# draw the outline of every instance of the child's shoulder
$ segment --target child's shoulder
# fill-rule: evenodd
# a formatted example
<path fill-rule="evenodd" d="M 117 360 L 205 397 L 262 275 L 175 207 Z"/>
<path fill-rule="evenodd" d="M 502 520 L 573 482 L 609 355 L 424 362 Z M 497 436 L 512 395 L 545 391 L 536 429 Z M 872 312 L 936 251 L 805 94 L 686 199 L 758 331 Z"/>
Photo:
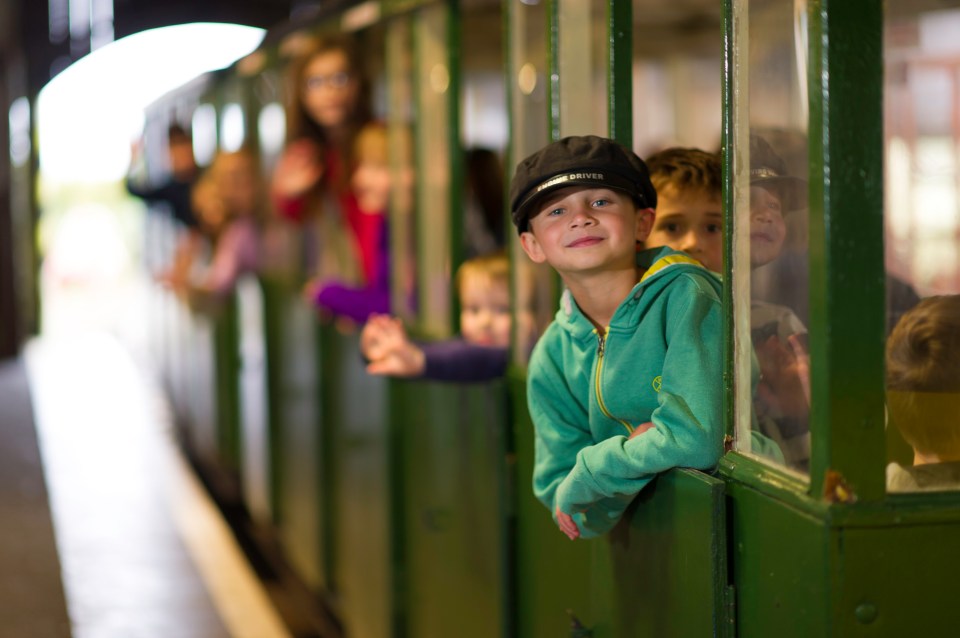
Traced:
<path fill-rule="evenodd" d="M 640 290 L 661 291 L 669 285 L 674 292 L 680 286 L 695 292 L 699 291 L 710 296 L 714 296 L 719 300 L 723 284 L 718 274 L 707 269 L 698 261 L 685 253 L 664 247 L 640 251 L 637 256 L 637 265 L 645 269 L 640 281 Z"/>

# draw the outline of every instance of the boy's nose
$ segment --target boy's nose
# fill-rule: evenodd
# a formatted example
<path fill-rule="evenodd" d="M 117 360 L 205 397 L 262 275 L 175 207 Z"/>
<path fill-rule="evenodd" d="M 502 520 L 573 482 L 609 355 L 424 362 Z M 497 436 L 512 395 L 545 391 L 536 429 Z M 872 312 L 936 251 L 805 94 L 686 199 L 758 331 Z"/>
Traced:
<path fill-rule="evenodd" d="M 589 209 L 584 209 L 580 208 L 571 216 L 571 226 L 575 227 L 579 227 L 593 225 L 596 220 L 590 213 Z"/>
<path fill-rule="evenodd" d="M 681 242 L 681 249 L 683 252 L 692 253 L 699 252 L 700 248 L 697 235 L 693 232 L 688 232 L 683 238 Z"/>

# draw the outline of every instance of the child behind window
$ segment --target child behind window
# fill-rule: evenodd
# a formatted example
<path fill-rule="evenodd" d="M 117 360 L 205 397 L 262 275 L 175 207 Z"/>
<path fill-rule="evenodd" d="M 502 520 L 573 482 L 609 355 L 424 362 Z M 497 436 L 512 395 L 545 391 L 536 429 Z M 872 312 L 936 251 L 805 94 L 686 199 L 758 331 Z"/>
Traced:
<path fill-rule="evenodd" d="M 501 377 L 506 369 L 511 327 L 508 259 L 502 252 L 465 261 L 458 270 L 456 280 L 461 309 L 459 339 L 417 345 L 409 339 L 399 319 L 383 315 L 373 315 L 361 331 L 361 351 L 369 363 L 367 370 L 372 374 L 461 382 L 481 382 Z"/>
<path fill-rule="evenodd" d="M 890 419 L 914 450 L 914 465 L 908 468 L 892 462 L 887 469 L 887 488 L 893 492 L 960 489 L 960 294 L 926 298 L 903 315 L 888 339 L 886 349 L 886 395 Z"/>

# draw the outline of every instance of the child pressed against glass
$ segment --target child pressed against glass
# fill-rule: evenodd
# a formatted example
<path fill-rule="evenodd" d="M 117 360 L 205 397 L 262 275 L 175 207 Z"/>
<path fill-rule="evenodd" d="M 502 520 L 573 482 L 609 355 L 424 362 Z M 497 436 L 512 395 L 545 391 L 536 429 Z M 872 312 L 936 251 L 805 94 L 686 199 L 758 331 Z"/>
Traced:
<path fill-rule="evenodd" d="M 904 314 L 888 338 L 886 349 L 886 397 L 890 418 L 914 451 L 914 466 L 904 467 L 892 462 L 887 469 L 887 487 L 892 492 L 960 489 L 960 294 L 926 298 Z"/>
<path fill-rule="evenodd" d="M 719 154 L 706 152 L 700 149 L 673 147 L 658 152 L 646 159 L 651 181 L 657 190 L 657 208 L 653 228 L 646 242 L 647 249 L 665 245 L 693 256 L 709 270 L 720 273 L 723 265 L 722 250 L 723 245 L 722 222 L 722 166 Z M 755 422 L 751 431 L 751 452 L 784 463 L 785 459 L 777 444 L 761 432 L 759 422 Z M 755 362 L 753 369 L 755 385 L 759 379 L 759 365 Z"/>
<path fill-rule="evenodd" d="M 361 331 L 361 351 L 369 362 L 367 370 L 372 374 L 463 382 L 487 381 L 502 376 L 506 368 L 510 341 L 511 324 L 508 259 L 503 252 L 466 260 L 457 271 L 456 281 L 460 302 L 460 339 L 418 345 L 409 339 L 399 319 L 383 315 L 373 315 Z"/>
<path fill-rule="evenodd" d="M 722 169 L 719 155 L 698 149 L 674 147 L 663 150 L 647 158 L 651 181 L 657 191 L 657 208 L 653 227 L 646 243 L 648 247 L 665 245 L 684 252 L 698 260 L 709 270 L 720 273 L 723 265 L 722 258 L 723 247 L 722 236 L 723 220 L 721 196 L 722 188 Z"/>
<path fill-rule="evenodd" d="M 675 467 L 712 468 L 722 455 L 721 384 L 722 380 L 720 279 L 689 256 L 666 247 L 637 252 L 636 245 L 648 240 L 658 198 L 643 160 L 610 139 L 586 136 L 566 138 L 548 145 L 519 164 L 511 186 L 512 215 L 525 253 L 536 263 L 548 263 L 559 273 L 566 287 L 556 316 L 534 348 L 528 368 L 528 406 L 536 431 L 533 493 L 550 509 L 562 531 L 571 538 L 601 535 L 613 527 L 635 495 L 658 473 Z"/>
<path fill-rule="evenodd" d="M 809 420 L 810 393 L 809 384 L 809 356 L 807 350 L 807 329 L 791 308 L 755 298 L 751 300 L 751 335 L 760 370 L 760 379 L 755 393 L 754 407 L 761 431 L 775 441 L 782 451 L 788 465 L 803 472 L 808 470 L 810 451 Z M 785 163 L 764 138 L 755 134 L 750 136 L 750 269 L 756 269 L 771 263 L 780 256 L 787 235 L 785 215 L 803 209 L 806 204 L 806 182 L 789 174 Z"/>

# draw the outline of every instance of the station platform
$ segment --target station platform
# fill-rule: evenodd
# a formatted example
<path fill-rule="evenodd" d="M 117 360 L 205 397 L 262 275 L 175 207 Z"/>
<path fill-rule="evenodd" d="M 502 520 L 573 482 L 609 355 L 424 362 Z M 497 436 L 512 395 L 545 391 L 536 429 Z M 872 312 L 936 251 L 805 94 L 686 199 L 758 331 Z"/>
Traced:
<path fill-rule="evenodd" d="M 175 445 L 173 424 L 161 395 L 120 344 L 108 335 L 91 334 L 62 340 L 38 339 L 28 344 L 21 358 L 0 363 L 0 637 L 35 638 L 74 636 L 78 638 L 275 638 L 319 635 L 301 628 L 278 611 L 277 598 L 258 575 L 227 522 Z"/>

